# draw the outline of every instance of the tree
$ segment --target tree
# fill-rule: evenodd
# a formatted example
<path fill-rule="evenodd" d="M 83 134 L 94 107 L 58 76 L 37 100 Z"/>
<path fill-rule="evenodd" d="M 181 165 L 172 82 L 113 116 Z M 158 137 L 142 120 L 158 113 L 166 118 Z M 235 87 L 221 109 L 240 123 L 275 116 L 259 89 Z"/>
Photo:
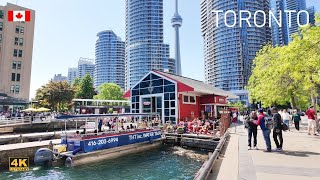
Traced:
<path fill-rule="evenodd" d="M 228 102 L 228 105 L 232 107 L 236 107 L 239 111 L 241 111 L 245 110 L 246 106 L 245 108 L 245 102 L 238 101 L 236 102 Z"/>
<path fill-rule="evenodd" d="M 75 90 L 76 88 L 76 92 L 75 96 L 76 98 L 85 99 L 92 99 L 95 94 L 95 91 L 93 85 L 93 80 L 89 74 L 86 74 L 81 80 L 78 86 L 74 85 Z"/>
<path fill-rule="evenodd" d="M 249 90 L 251 99 L 262 101 L 262 105 L 266 107 L 278 104 L 283 105 L 290 101 L 292 108 L 298 107 L 302 108 L 306 107 L 310 102 L 310 96 L 314 105 L 315 99 L 318 95 L 320 88 L 320 26 L 310 26 L 301 29 L 299 33 L 293 36 L 293 41 L 287 46 L 277 47 L 273 47 L 270 45 L 265 46 L 258 52 L 256 57 L 254 60 L 252 74 L 249 80 L 247 88 Z M 319 14 L 318 17 L 317 21 L 320 20 Z"/>
<path fill-rule="evenodd" d="M 105 83 L 101 85 L 97 88 L 97 91 L 100 93 L 94 97 L 95 99 L 112 100 L 123 100 L 123 92 L 120 86 L 114 83 Z"/>
<path fill-rule="evenodd" d="M 63 81 L 64 82 L 56 82 L 50 81 L 49 83 L 43 86 L 36 91 L 36 95 L 35 99 L 39 102 L 39 105 L 44 107 L 51 108 L 58 111 L 62 109 L 70 104 L 72 100 L 74 95 L 74 91 L 67 82 Z"/>

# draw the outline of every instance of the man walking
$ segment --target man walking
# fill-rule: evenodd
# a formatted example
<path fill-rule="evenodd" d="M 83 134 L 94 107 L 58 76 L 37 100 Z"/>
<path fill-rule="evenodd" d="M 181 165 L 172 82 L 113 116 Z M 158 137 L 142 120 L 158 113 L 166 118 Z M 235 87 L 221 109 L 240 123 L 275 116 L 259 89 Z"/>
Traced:
<path fill-rule="evenodd" d="M 265 124 L 265 116 L 263 112 L 263 109 L 259 109 L 258 113 L 259 111 L 258 121 L 254 124 L 259 125 L 260 125 L 266 145 L 267 149 L 265 152 L 271 152 L 271 145 L 270 136 L 271 130 L 268 129 Z"/>
<path fill-rule="evenodd" d="M 312 126 L 313 131 L 313 135 L 317 136 L 315 135 L 317 135 L 315 131 L 316 127 L 317 127 L 316 124 L 316 114 L 313 108 L 313 106 L 310 106 L 307 111 L 306 114 L 308 118 L 308 135 L 311 135 L 310 131 Z"/>
<path fill-rule="evenodd" d="M 282 151 L 283 144 L 282 127 L 282 121 L 281 116 L 278 112 L 277 108 L 273 107 L 275 108 L 272 108 L 273 118 L 274 123 L 273 136 L 274 141 L 276 145 L 277 146 L 276 151 Z M 279 141 L 278 139 L 279 137 Z M 279 142 L 280 140 L 280 144 Z"/>

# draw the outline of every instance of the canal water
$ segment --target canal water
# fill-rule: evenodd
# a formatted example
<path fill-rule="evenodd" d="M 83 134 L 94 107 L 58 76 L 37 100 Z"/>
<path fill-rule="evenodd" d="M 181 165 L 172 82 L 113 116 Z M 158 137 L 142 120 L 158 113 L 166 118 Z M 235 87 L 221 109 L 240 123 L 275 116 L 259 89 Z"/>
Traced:
<path fill-rule="evenodd" d="M 107 160 L 103 162 L 90 164 L 87 165 L 69 168 L 65 167 L 54 167 L 46 169 L 31 166 L 30 171 L 21 173 L 15 172 L 1 172 L 0 179 L 19 179 L 42 180 L 46 180 L 50 179 L 55 180 L 77 180 L 86 179 L 93 180 L 97 179 L 114 180 L 168 180 L 193 179 L 195 174 L 200 168 L 207 155 L 205 151 L 200 151 L 188 150 L 178 147 L 161 146 L 160 148 L 155 149 L 140 153 L 133 154 L 110 160 Z"/>

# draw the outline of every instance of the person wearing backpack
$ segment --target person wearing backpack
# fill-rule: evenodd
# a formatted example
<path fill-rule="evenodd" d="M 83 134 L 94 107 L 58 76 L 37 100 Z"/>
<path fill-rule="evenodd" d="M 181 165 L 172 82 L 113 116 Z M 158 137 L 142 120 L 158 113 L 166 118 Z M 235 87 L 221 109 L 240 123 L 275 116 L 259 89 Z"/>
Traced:
<path fill-rule="evenodd" d="M 301 119 L 300 115 L 298 114 L 296 109 L 293 110 L 292 119 L 293 121 L 296 129 L 298 132 L 300 128 L 299 127 Z"/>
<path fill-rule="evenodd" d="M 266 145 L 267 148 L 265 152 L 271 152 L 271 145 L 270 136 L 271 130 L 267 128 L 266 124 L 266 120 L 265 116 L 263 112 L 263 109 L 260 109 L 258 110 L 259 114 L 258 119 L 256 123 L 255 124 L 260 126 L 260 127 L 262 131 L 263 135 Z"/>
<path fill-rule="evenodd" d="M 273 133 L 273 138 L 277 148 L 276 147 L 276 151 L 282 151 L 283 143 L 282 128 L 282 124 L 283 124 L 281 115 L 279 114 L 277 109 L 275 106 L 273 109 L 272 107 L 273 117 L 274 124 Z"/>
<path fill-rule="evenodd" d="M 258 149 L 257 146 L 257 125 L 253 122 L 255 122 L 259 119 L 258 118 L 256 111 L 252 111 L 250 115 L 246 118 L 246 126 L 248 129 L 248 150 L 251 150 L 252 136 L 253 136 L 254 149 Z"/>
<path fill-rule="evenodd" d="M 284 123 L 288 126 L 288 130 L 290 131 L 290 116 L 286 109 L 284 109 L 282 114 L 281 115 Z"/>

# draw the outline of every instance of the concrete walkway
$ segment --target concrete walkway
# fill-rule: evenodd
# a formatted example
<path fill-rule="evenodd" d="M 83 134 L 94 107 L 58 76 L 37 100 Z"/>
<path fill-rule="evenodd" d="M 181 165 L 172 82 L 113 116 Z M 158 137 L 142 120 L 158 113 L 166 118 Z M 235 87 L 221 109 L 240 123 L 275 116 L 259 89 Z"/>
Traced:
<path fill-rule="evenodd" d="M 259 150 L 247 150 L 247 131 L 242 124 L 234 124 L 230 129 L 231 135 L 227 146 L 220 159 L 216 164 L 211 179 L 227 180 L 237 180 L 241 179 L 252 180 L 287 179 L 294 180 L 320 180 L 320 136 L 311 136 L 307 134 L 306 120 L 302 120 L 302 126 L 300 132 L 296 131 L 292 125 L 291 127 L 291 131 L 283 132 L 284 141 L 283 152 L 263 152 L 265 145 L 261 130 L 258 130 L 258 146 Z M 276 147 L 271 134 L 272 150 Z"/>

